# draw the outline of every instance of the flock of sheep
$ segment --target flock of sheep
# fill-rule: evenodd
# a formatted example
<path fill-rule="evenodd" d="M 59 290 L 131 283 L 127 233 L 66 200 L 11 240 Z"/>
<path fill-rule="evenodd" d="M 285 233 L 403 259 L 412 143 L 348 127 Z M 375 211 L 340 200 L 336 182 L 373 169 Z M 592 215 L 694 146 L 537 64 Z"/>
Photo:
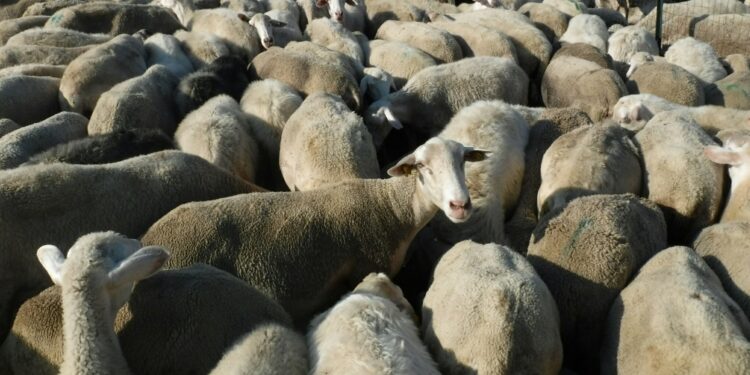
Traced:
<path fill-rule="evenodd" d="M 726 32 L 750 26 L 750 5 L 734 0 L 691 0 L 664 6 L 693 13 L 689 25 L 665 19 L 663 57 L 654 35 L 656 1 L 560 0 L 477 0 L 473 3 L 430 0 L 12 0 L 0 2 L 0 360 L 0 374 L 634 374 L 749 374 L 750 358 L 750 36 L 738 43 Z M 694 13 L 710 5 L 713 13 Z"/>

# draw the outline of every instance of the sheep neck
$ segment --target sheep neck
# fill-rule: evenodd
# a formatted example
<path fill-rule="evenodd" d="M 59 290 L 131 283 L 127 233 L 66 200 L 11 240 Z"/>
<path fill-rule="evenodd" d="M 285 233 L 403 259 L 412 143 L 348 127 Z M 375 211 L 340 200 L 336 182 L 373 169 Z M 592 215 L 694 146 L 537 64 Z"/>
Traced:
<path fill-rule="evenodd" d="M 114 315 L 103 287 L 82 281 L 63 288 L 62 295 L 63 308 L 64 348 L 65 355 L 60 374 L 82 375 L 92 374 L 129 374 L 127 363 L 122 354 L 117 337 L 114 331 Z"/>

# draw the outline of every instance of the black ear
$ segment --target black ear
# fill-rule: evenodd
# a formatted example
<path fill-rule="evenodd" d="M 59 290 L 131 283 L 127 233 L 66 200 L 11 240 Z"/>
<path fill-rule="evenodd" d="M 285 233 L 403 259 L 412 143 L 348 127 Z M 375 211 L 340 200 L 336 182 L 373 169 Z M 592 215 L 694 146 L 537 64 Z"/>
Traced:
<path fill-rule="evenodd" d="M 350 5 L 355 6 L 357 5 L 356 1 L 352 0 L 346 0 L 345 3 Z"/>
<path fill-rule="evenodd" d="M 465 152 L 464 156 L 464 160 L 467 162 L 476 162 L 484 160 L 487 158 L 488 151 L 478 150 L 469 150 Z"/>
<path fill-rule="evenodd" d="M 328 0 L 316 0 L 316 6 L 319 8 L 323 8 L 327 6 L 328 2 Z"/>
<path fill-rule="evenodd" d="M 250 19 L 249 18 L 246 14 L 242 13 L 237 13 L 238 18 L 244 22 L 249 22 Z"/>

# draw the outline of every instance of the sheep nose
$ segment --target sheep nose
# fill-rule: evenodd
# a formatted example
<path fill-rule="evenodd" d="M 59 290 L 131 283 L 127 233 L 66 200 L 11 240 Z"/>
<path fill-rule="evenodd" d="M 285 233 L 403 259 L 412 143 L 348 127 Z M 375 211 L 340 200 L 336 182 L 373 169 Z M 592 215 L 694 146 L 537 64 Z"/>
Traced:
<path fill-rule="evenodd" d="M 343 19 L 343 13 L 340 11 L 336 11 L 334 14 L 334 16 L 335 20 L 340 21 L 344 20 Z"/>
<path fill-rule="evenodd" d="M 472 205 L 470 200 L 465 201 L 453 200 L 449 202 L 450 210 L 450 216 L 456 219 L 462 220 L 467 218 L 471 211 Z"/>

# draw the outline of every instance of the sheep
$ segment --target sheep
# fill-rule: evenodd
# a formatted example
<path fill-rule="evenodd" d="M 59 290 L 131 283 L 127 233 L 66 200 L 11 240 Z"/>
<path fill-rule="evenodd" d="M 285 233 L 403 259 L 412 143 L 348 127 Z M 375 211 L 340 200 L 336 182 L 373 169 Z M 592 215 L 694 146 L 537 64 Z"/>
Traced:
<path fill-rule="evenodd" d="M 667 241 L 666 227 L 662 213 L 654 203 L 630 194 L 618 195 L 595 195 L 576 198 L 564 208 L 551 211 L 540 221 L 530 240 L 527 257 L 549 289 L 555 299 L 560 315 L 562 341 L 565 348 L 565 367 L 586 373 L 594 372 L 599 365 L 599 349 L 609 308 L 619 292 L 642 265 L 657 252 L 666 247 Z"/>
<path fill-rule="evenodd" d="M 636 52 L 627 60 L 628 68 L 624 77 L 625 78 L 630 78 L 635 70 L 640 66 L 648 62 L 655 62 L 666 63 L 666 59 L 664 57 L 656 55 L 656 56 L 648 52 L 640 51 L 641 52 Z"/>
<path fill-rule="evenodd" d="M 181 47 L 178 39 L 171 35 L 157 33 L 145 40 L 144 47 L 146 54 L 146 62 L 149 67 L 159 64 L 167 68 L 176 78 L 180 79 L 195 70 L 191 61 Z"/>
<path fill-rule="evenodd" d="M 690 37 L 679 40 L 670 46 L 664 55 L 667 62 L 674 64 L 683 68 L 696 76 L 704 82 L 708 84 L 724 78 L 727 74 L 722 65 L 717 54 L 709 44 Z"/>
<path fill-rule="evenodd" d="M 412 308 L 403 296 L 401 289 L 397 286 L 383 273 L 370 273 L 352 291 L 346 295 L 334 306 L 312 320 L 308 334 L 309 354 L 311 361 L 311 374 L 392 373 L 438 375 L 437 367 L 419 338 L 419 333 L 414 321 L 415 315 Z"/>
<path fill-rule="evenodd" d="M 90 50 L 91 46 L 70 48 L 43 46 L 24 45 L 7 45 L 0 48 L 0 68 L 6 68 L 22 64 L 37 64 L 66 65 L 84 53 Z"/>
<path fill-rule="evenodd" d="M 392 126 L 398 126 L 394 119 L 401 123 L 407 123 L 417 132 L 431 136 L 439 133 L 452 116 L 462 108 L 478 100 L 501 100 L 513 104 L 526 104 L 528 95 L 528 78 L 520 67 L 511 59 L 494 57 L 474 57 L 463 59 L 454 63 L 445 64 L 424 69 L 411 78 L 402 89 L 389 95 L 387 98 L 372 104 L 365 115 L 365 122 L 372 134 L 376 148 L 380 147 Z"/>
<path fill-rule="evenodd" d="M 152 4 L 161 6 L 170 9 L 174 13 L 181 25 L 187 27 L 192 16 L 196 8 L 195 2 L 192 0 L 154 0 Z"/>
<path fill-rule="evenodd" d="M 704 84 L 700 79 L 681 67 L 668 63 L 662 63 L 656 62 L 648 62 L 639 66 L 631 75 L 626 83 L 630 94 L 654 94 L 675 103 L 687 106 L 700 106 L 705 104 Z M 671 77 L 666 81 L 664 77 Z"/>
<path fill-rule="evenodd" d="M 747 339 L 750 329 L 750 324 L 744 314 L 722 289 L 719 279 L 692 249 L 684 247 L 672 247 L 662 251 L 643 266 L 638 274 L 613 303 L 607 322 L 607 333 L 603 342 L 601 374 L 630 373 L 667 374 L 682 373 L 707 374 L 740 374 L 750 372 L 750 344 Z"/>
<path fill-rule="evenodd" d="M 86 131 L 87 119 L 77 113 L 61 112 L 41 122 L 21 128 L 8 134 L 0 139 L 0 170 L 15 168 L 25 162 L 34 155 L 57 145 L 85 137 Z"/>
<path fill-rule="evenodd" d="M 325 189 L 303 192 L 248 194 L 206 203 L 191 203 L 174 210 L 155 223 L 142 238 L 148 244 L 164 243 L 172 253 L 170 268 L 201 261 L 225 267 L 278 302 L 290 313 L 297 327 L 306 325 L 311 316 L 340 297 L 346 289 L 371 272 L 384 272 L 391 277 L 400 269 L 409 243 L 439 210 L 446 212 L 455 223 L 465 221 L 471 214 L 462 163 L 484 159 L 485 153 L 448 140 L 432 138 L 389 170 L 389 174 L 396 177 L 388 180 L 368 179 L 346 181 Z M 229 238 L 216 231 L 217 226 L 237 234 Z M 287 272 L 287 267 L 298 270 L 305 269 L 312 272 Z M 431 168 L 432 174 L 426 173 L 424 168 Z M 266 236 L 272 230 L 272 241 Z M 281 269 L 274 266 L 284 264 Z"/>
<path fill-rule="evenodd" d="M 607 117 L 612 113 L 612 109 L 619 98 L 627 94 L 627 89 L 624 83 L 617 73 L 612 70 L 603 68 L 595 63 L 572 56 L 556 56 L 550 63 L 546 70 L 541 83 L 541 94 L 546 107 L 559 107 L 576 106 L 582 109 L 595 121 L 599 121 Z"/>
<path fill-rule="evenodd" d="M 70 48 L 100 44 L 109 41 L 112 37 L 106 34 L 95 34 L 60 28 L 61 29 L 53 29 L 33 28 L 19 33 L 8 39 L 5 45 L 31 45 Z"/>
<path fill-rule="evenodd" d="M 448 63 L 457 61 L 464 58 L 461 47 L 454 37 L 449 33 L 426 24 L 412 22 L 392 21 L 387 21 L 381 25 L 376 34 L 376 38 L 388 41 L 396 41 L 406 43 L 427 53 L 439 63 Z"/>
<path fill-rule="evenodd" d="M 123 353 L 134 374 L 208 373 L 212 371 L 224 374 L 244 371 L 261 370 L 266 367 L 253 367 L 264 364 L 283 374 L 302 375 L 306 369 L 306 346 L 302 337 L 290 329 L 291 318 L 280 306 L 244 282 L 220 270 L 204 265 L 194 265 L 185 269 L 161 271 L 135 285 L 130 301 L 120 309 L 114 324 Z M 3 356 L 8 359 L 15 373 L 56 374 L 63 359 L 63 335 L 60 288 L 52 287 L 29 300 L 20 309 L 11 334 L 0 349 Z M 269 350 L 287 348 L 284 352 L 268 352 Z M 218 310 L 217 306 L 232 306 Z M 277 362 L 280 358 L 290 362 Z M 240 367 L 234 366 L 241 360 Z"/>
<path fill-rule="evenodd" d="M 146 71 L 145 53 L 142 40 L 123 33 L 107 42 L 95 47 L 79 56 L 68 65 L 61 80 L 59 97 L 61 109 L 68 110 L 88 115 L 93 111 L 100 96 L 116 84 L 140 75 Z"/>
<path fill-rule="evenodd" d="M 227 8 L 239 13 L 252 14 L 262 13 L 266 11 L 266 5 L 267 1 L 261 0 L 221 0 L 220 5 L 222 7 Z"/>
<path fill-rule="evenodd" d="M 351 72 L 351 68 L 344 63 L 334 64 L 323 61 L 317 56 L 307 53 L 298 52 L 288 49 L 292 46 L 301 43 L 291 43 L 284 49 L 274 47 L 270 48 L 256 57 L 249 68 L 251 75 L 254 79 L 265 79 L 272 78 L 291 86 L 305 95 L 309 95 L 316 92 L 324 92 L 340 95 L 351 109 L 358 109 L 361 102 L 358 86 L 358 82 Z"/>
<path fill-rule="evenodd" d="M 0 138 L 18 129 L 20 129 L 20 127 L 17 123 L 10 119 L 6 118 L 0 118 Z"/>
<path fill-rule="evenodd" d="M 263 47 L 257 29 L 251 25 L 237 13 L 231 10 L 223 8 L 207 9 L 197 10 L 193 15 L 189 23 L 189 29 L 194 32 L 210 33 L 220 38 L 227 43 L 233 53 L 240 54 L 245 60 L 250 61 L 261 52 Z"/>
<path fill-rule="evenodd" d="M 551 5 L 532 2 L 528 2 L 518 9 L 518 12 L 528 17 L 538 29 L 542 31 L 551 43 L 557 42 L 564 33 L 568 26 L 568 16 Z"/>
<path fill-rule="evenodd" d="M 514 209 L 520 193 L 524 169 L 524 151 L 528 141 L 529 124 L 512 106 L 501 101 L 477 101 L 459 111 L 439 134 L 441 138 L 453 140 L 472 147 L 491 152 L 486 160 L 465 166 L 466 179 L 474 212 L 466 222 L 459 224 L 452 223 L 443 215 L 437 215 L 430 224 L 440 240 L 452 244 L 468 239 L 481 243 L 505 243 L 504 223 L 506 215 Z"/>
<path fill-rule="evenodd" d="M 720 14 L 708 15 L 704 17 L 697 17 L 690 23 L 694 25 L 691 35 L 696 38 L 709 44 L 715 50 L 718 55 L 723 57 L 729 55 L 739 53 L 747 55 L 750 54 L 750 50 L 741 35 L 746 35 L 750 30 L 750 23 L 747 16 L 748 10 L 743 14 Z M 746 3 L 746 9 L 750 9 L 750 4 Z M 726 33 L 731 30 L 731 34 Z"/>
<path fill-rule="evenodd" d="M 5 77 L 23 75 L 61 78 L 67 65 L 32 64 L 22 64 L 11 67 L 0 69 L 0 78 Z"/>
<path fill-rule="evenodd" d="M 395 86 L 398 89 L 402 88 L 406 83 L 410 79 L 420 71 L 426 68 L 438 65 L 432 57 L 426 53 L 405 43 L 378 40 L 374 40 L 368 43 L 370 51 L 367 57 L 369 64 L 375 67 L 381 68 L 393 77 Z"/>
<path fill-rule="evenodd" d="M 609 35 L 606 24 L 597 16 L 586 14 L 581 14 L 572 18 L 569 22 L 567 29 L 560 39 L 560 43 L 584 43 L 589 44 L 597 48 L 601 53 L 607 53 Z"/>
<path fill-rule="evenodd" d="M 654 36 L 644 28 L 637 26 L 627 26 L 618 30 L 609 36 L 607 53 L 611 56 L 613 60 L 624 66 L 637 52 L 644 52 L 653 55 L 659 55 L 659 47 Z"/>
<path fill-rule="evenodd" d="M 86 0 L 45 0 L 47 1 L 38 2 L 29 6 L 23 13 L 24 16 L 44 15 L 51 16 L 57 11 L 64 8 L 75 5 L 81 4 L 86 2 Z"/>
<path fill-rule="evenodd" d="M 541 3 L 555 8 L 572 19 L 579 15 L 587 13 L 588 9 L 587 5 L 583 2 L 578 0 L 545 0 Z"/>
<path fill-rule="evenodd" d="M 241 97 L 248 84 L 248 79 L 243 61 L 239 58 L 232 56 L 221 56 L 208 65 L 186 76 L 180 81 L 175 90 L 175 100 L 177 107 L 178 118 L 183 118 L 192 111 L 200 107 L 209 100 L 218 95 L 226 94 L 237 100 Z"/>
<path fill-rule="evenodd" d="M 21 166 L 54 163 L 58 162 L 74 164 L 103 164 L 116 162 L 137 156 L 174 148 L 173 140 L 158 129 L 131 129 L 127 128 L 109 133 L 82 138 L 55 146 L 33 156 Z"/>
<path fill-rule="evenodd" d="M 364 76 L 360 82 L 360 93 L 364 101 L 368 106 L 373 103 L 386 97 L 393 91 L 397 90 L 393 77 L 388 73 L 382 69 L 375 67 L 368 67 L 363 70 Z"/>
<path fill-rule="evenodd" d="M 212 34 L 207 33 L 191 32 L 180 30 L 173 35 L 180 41 L 181 46 L 196 70 L 206 66 L 218 58 L 224 56 L 230 56 L 232 53 L 226 42 L 222 39 Z"/>
<path fill-rule="evenodd" d="M 367 15 L 368 21 L 366 29 L 366 35 L 372 39 L 375 35 L 377 31 L 384 22 L 391 20 L 421 22 L 427 22 L 429 18 L 424 9 L 419 8 L 405 1 L 393 0 L 367 0 Z"/>
<path fill-rule="evenodd" d="M 747 71 L 736 71 L 722 79 L 717 81 L 705 88 L 706 105 L 715 105 L 744 110 L 750 110 L 750 69 Z"/>
<path fill-rule="evenodd" d="M 563 356 L 563 349 L 560 337 L 560 321 L 553 296 L 527 260 L 521 255 L 506 247 L 495 244 L 481 245 L 471 241 L 463 241 L 451 248 L 440 260 L 435 270 L 433 280 L 423 302 L 423 318 L 422 329 L 425 343 L 445 373 L 517 373 L 558 374 L 561 368 Z"/>
<path fill-rule="evenodd" d="M 748 170 L 750 163 L 750 129 L 740 131 L 728 131 L 720 132 L 719 135 L 723 141 L 723 147 L 708 145 L 704 151 L 705 156 L 711 161 L 720 165 L 729 165 L 728 170 L 731 181 L 731 191 L 720 221 L 724 223 L 738 221 L 750 221 L 750 180 Z"/>
<path fill-rule="evenodd" d="M 100 2 L 86 2 L 81 4 L 63 8 L 53 14 L 45 24 L 44 28 L 65 28 L 90 33 L 103 33 L 115 36 L 123 33 L 131 34 L 141 30 L 145 30 L 150 33 L 160 33 L 171 34 L 183 28 L 176 16 L 168 9 L 155 5 Z"/>
<path fill-rule="evenodd" d="M 659 113 L 651 119 L 641 131 L 636 134 L 634 139 L 641 151 L 643 159 L 644 177 L 643 191 L 645 196 L 663 209 L 668 227 L 670 243 L 683 243 L 699 233 L 701 229 L 717 221 L 721 207 L 724 178 L 723 168 L 713 163 L 703 156 L 703 147 L 716 144 L 709 135 L 704 132 L 692 118 L 677 111 Z"/>
<path fill-rule="evenodd" d="M 45 16 L 34 16 L 32 17 L 24 17 L 11 19 L 0 21 L 0 45 L 4 45 L 11 37 L 25 30 L 43 26 L 49 17 Z"/>
<path fill-rule="evenodd" d="M 320 62 L 345 68 L 350 76 L 357 82 L 363 78 L 363 65 L 347 56 L 343 53 L 328 48 L 316 43 L 308 41 L 300 42 L 289 42 L 285 48 L 286 51 L 300 53 L 312 57 Z"/>
<path fill-rule="evenodd" d="M 130 370 L 121 349 L 113 327 L 116 315 L 129 298 L 135 283 L 150 276 L 162 266 L 169 256 L 166 250 L 158 247 L 141 247 L 138 241 L 122 237 L 112 232 L 89 234 L 78 239 L 68 252 L 67 258 L 60 249 L 53 245 L 46 245 L 39 248 L 37 256 L 53 282 L 61 287 L 64 337 L 64 359 L 60 367 L 60 373 L 64 375 L 91 373 L 130 374 Z"/>
<path fill-rule="evenodd" d="M 588 8 L 587 13 L 598 17 L 602 19 L 605 23 L 608 28 L 608 31 L 611 33 L 620 29 L 628 25 L 628 21 L 626 19 L 624 14 L 614 9 L 602 8 Z"/>
<path fill-rule="evenodd" d="M 461 48 L 464 57 L 483 56 L 508 57 L 518 62 L 516 48 L 508 36 L 501 32 L 483 26 L 465 22 L 457 21 L 444 21 L 442 22 L 433 22 L 429 25 L 442 30 L 451 34 L 458 43 Z"/>
<path fill-rule="evenodd" d="M 728 73 L 745 72 L 750 71 L 750 58 L 742 54 L 730 54 L 722 59 L 722 63 L 726 69 Z"/>
<path fill-rule="evenodd" d="M 362 70 L 365 62 L 365 57 L 361 48 L 356 39 L 349 30 L 345 29 L 342 24 L 333 21 L 327 18 L 320 18 L 314 20 L 308 24 L 306 32 L 311 41 L 332 50 L 340 52 L 353 60 L 358 65 L 358 70 Z"/>
<path fill-rule="evenodd" d="M 538 222 L 537 199 L 538 191 L 541 184 L 541 165 L 544 153 L 557 138 L 581 126 L 593 124 L 590 118 L 583 111 L 570 107 L 558 109 L 546 109 L 536 116 L 525 116 L 530 125 L 529 139 L 525 153 L 525 166 L 523 179 L 521 185 L 521 193 L 518 199 L 516 208 L 509 219 L 505 224 L 507 239 L 506 243 L 521 254 L 526 254 L 531 235 Z"/>
<path fill-rule="evenodd" d="M 287 121 L 303 102 L 302 97 L 295 89 L 277 80 L 268 79 L 254 82 L 247 87 L 241 99 L 240 104 L 242 111 L 249 115 L 250 124 L 257 137 L 257 142 L 261 152 L 266 161 L 259 169 L 256 174 L 258 183 L 263 186 L 272 190 L 277 190 L 287 188 L 278 164 L 282 133 Z"/>
<path fill-rule="evenodd" d="M 149 226 L 171 209 L 185 202 L 213 199 L 258 190 L 257 188 L 233 177 L 198 157 L 176 151 L 163 151 L 154 154 L 132 158 L 118 163 L 88 166 L 57 163 L 19 168 L 0 172 L 0 211 L 3 231 L 0 231 L 0 264 L 5 285 L 0 292 L 0 341 L 4 340 L 16 311 L 22 302 L 50 285 L 41 268 L 32 258 L 32 250 L 46 243 L 54 243 L 67 248 L 81 235 L 99 230 L 113 230 L 131 237 L 140 237 Z"/>
<path fill-rule="evenodd" d="M 297 4 L 294 0 L 284 0 L 277 3 L 272 3 L 275 7 L 265 13 L 275 23 L 272 23 L 273 27 L 274 45 L 284 48 L 290 41 L 303 41 L 304 37 L 300 28 L 300 10 Z"/>
<path fill-rule="evenodd" d="M 178 148 L 185 152 L 199 156 L 237 177 L 249 182 L 255 181 L 255 175 L 257 167 L 260 163 L 258 145 L 249 129 L 247 116 L 242 112 L 237 101 L 226 95 L 219 95 L 207 101 L 200 107 L 186 116 L 179 125 L 175 133 L 175 141 Z"/>
<path fill-rule="evenodd" d="M 613 123 L 606 122 L 602 124 L 582 126 L 556 139 L 544 154 L 541 165 L 541 184 L 538 192 L 537 205 L 540 218 L 549 211 L 563 207 L 577 197 L 596 194 L 617 194 L 632 193 L 637 195 L 641 192 L 642 176 L 638 150 L 629 137 L 628 131 Z"/>
<path fill-rule="evenodd" d="M 352 22 L 347 19 L 352 16 L 359 17 L 364 16 L 359 12 L 352 14 L 352 9 L 347 9 L 347 5 L 356 6 L 359 0 L 297 0 L 297 2 L 300 6 L 300 10 L 306 15 L 306 24 L 310 24 L 316 18 L 326 17 L 326 13 L 333 20 L 345 25 Z M 363 31 L 359 29 L 354 29 L 347 27 L 350 31 Z"/>
<path fill-rule="evenodd" d="M 0 118 L 6 118 L 12 120 L 21 126 L 27 125 L 41 121 L 59 112 L 60 107 L 57 97 L 61 79 L 50 77 L 17 75 L 0 78 Z"/>
<path fill-rule="evenodd" d="M 330 94 L 318 93 L 309 95 L 289 119 L 284 128 L 280 144 L 279 164 L 284 180 L 291 191 L 304 191 L 317 189 L 345 180 L 361 178 L 379 178 L 379 170 L 375 149 L 370 134 L 359 116 L 349 110 L 340 98 Z"/>
<path fill-rule="evenodd" d="M 570 44 L 566 44 L 556 51 L 554 58 L 558 58 L 562 56 L 569 56 L 578 58 L 592 62 L 605 69 L 615 69 L 612 59 L 610 56 L 599 51 L 596 47 L 583 43 L 574 43 Z"/>
<path fill-rule="evenodd" d="M 164 65 L 154 65 L 141 75 L 119 83 L 103 94 L 98 101 L 90 117 L 88 128 L 88 133 L 92 135 L 106 133 L 131 128 L 154 128 L 162 130 L 166 134 L 172 135 L 177 126 L 176 110 L 173 95 L 175 89 L 179 81 Z"/>
<path fill-rule="evenodd" d="M 247 22 L 256 29 L 262 46 L 267 49 L 271 46 L 275 45 L 275 39 L 274 37 L 275 31 L 274 27 L 282 27 L 286 26 L 286 23 L 276 21 L 269 16 L 269 15 L 258 13 L 247 19 Z M 240 19 L 246 19 L 241 14 Z"/>

